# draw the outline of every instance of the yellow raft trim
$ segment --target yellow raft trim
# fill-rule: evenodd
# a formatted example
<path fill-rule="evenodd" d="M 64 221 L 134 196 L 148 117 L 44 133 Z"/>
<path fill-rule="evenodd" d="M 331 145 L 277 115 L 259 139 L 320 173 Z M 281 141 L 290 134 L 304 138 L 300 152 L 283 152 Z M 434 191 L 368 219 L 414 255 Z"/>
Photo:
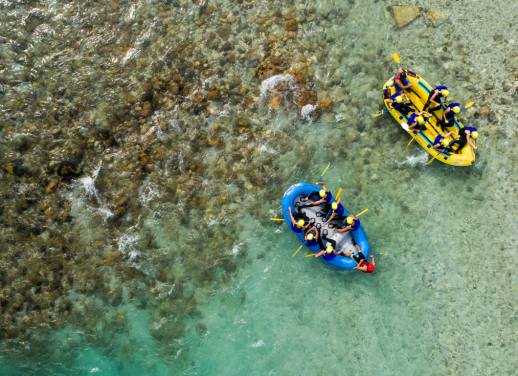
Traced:
<path fill-rule="evenodd" d="M 462 149 L 460 153 L 452 153 L 446 152 L 442 153 L 433 149 L 433 142 L 437 135 L 445 135 L 438 124 L 438 119 L 442 118 L 442 110 L 438 110 L 431 116 L 426 124 L 426 129 L 415 134 L 411 130 L 406 131 L 424 150 L 437 160 L 449 165 L 456 166 L 471 166 L 474 162 L 476 157 L 473 148 L 468 144 Z M 409 72 L 406 77 L 412 86 L 404 91 L 406 95 L 412 103 L 415 108 L 421 111 L 428 98 L 429 92 L 433 89 L 421 76 Z M 390 99 L 384 99 L 385 105 L 388 111 L 401 127 L 403 123 L 406 123 L 406 118 L 398 111 L 392 108 Z M 458 132 L 463 126 L 461 122 L 457 119 L 455 122 L 455 127 L 448 130 L 453 132 L 452 136 L 447 137 L 448 143 L 458 136 Z M 392 78 L 385 83 L 383 89 L 390 89 L 390 96 L 396 92 Z"/>

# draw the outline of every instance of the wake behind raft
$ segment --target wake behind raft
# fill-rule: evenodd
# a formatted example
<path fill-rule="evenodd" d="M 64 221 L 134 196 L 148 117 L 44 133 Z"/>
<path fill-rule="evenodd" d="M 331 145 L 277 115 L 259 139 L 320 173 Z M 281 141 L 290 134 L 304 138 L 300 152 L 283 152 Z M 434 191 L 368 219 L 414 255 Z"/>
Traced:
<path fill-rule="evenodd" d="M 357 244 L 363 252 L 368 260 L 371 252 L 366 234 L 362 226 L 355 230 L 344 233 L 337 233 L 329 225 L 323 226 L 325 217 L 318 215 L 322 210 L 322 206 L 318 206 L 303 208 L 297 208 L 298 204 L 303 204 L 307 198 L 312 199 L 317 199 L 320 186 L 305 182 L 300 182 L 288 188 L 284 194 L 282 200 L 282 212 L 286 223 L 291 230 L 292 226 L 289 209 L 294 213 L 298 210 L 305 214 L 314 225 L 321 225 L 321 232 L 327 231 L 327 238 L 332 239 L 336 242 L 336 249 L 354 250 L 354 244 Z M 353 270 L 357 265 L 355 261 L 348 257 L 333 254 L 329 255 L 325 254 L 319 258 L 329 265 L 340 269 Z M 295 233 L 302 243 L 314 253 L 320 252 L 321 250 L 318 244 L 309 246 L 305 243 L 304 233 Z M 346 208 L 343 214 L 346 216 L 350 214 Z"/>

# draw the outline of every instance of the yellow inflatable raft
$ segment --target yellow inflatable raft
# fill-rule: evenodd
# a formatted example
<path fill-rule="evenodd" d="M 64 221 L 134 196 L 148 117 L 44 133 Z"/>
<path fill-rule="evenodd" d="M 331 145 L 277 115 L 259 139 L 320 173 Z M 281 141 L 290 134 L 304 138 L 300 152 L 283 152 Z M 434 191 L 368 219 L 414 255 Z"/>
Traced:
<path fill-rule="evenodd" d="M 442 118 L 442 110 L 435 111 L 433 116 L 427 118 L 426 124 L 426 129 L 422 130 L 415 134 L 408 128 L 407 121 L 407 117 L 392 107 L 392 102 L 390 98 L 396 92 L 392 77 L 384 86 L 384 102 L 388 111 L 407 133 L 425 150 L 434 158 L 446 164 L 456 166 L 469 166 L 473 164 L 475 160 L 475 154 L 473 148 L 468 144 L 457 152 L 438 151 L 433 148 L 433 143 L 437 135 L 448 133 L 442 131 L 438 123 L 438 119 Z M 423 78 L 413 72 L 407 71 L 407 79 L 413 85 L 404 92 L 417 112 L 422 110 L 427 100 L 432 88 Z M 462 123 L 456 119 L 455 126 L 447 130 L 452 131 L 452 135 L 446 138 L 449 143 L 458 136 L 458 130 L 463 127 Z"/>

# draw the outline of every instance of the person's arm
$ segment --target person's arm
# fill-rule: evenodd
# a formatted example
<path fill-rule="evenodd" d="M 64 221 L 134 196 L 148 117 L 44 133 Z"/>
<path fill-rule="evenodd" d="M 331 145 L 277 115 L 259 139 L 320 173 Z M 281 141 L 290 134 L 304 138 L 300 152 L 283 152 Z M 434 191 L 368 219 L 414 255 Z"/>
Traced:
<path fill-rule="evenodd" d="M 322 198 L 316 201 L 314 201 L 308 200 L 309 201 L 310 201 L 312 205 L 318 205 L 324 202 L 325 200 Z"/>
<path fill-rule="evenodd" d="M 289 212 L 292 223 L 293 226 L 296 222 L 293 216 L 291 209 L 291 207 L 289 207 Z"/>
<path fill-rule="evenodd" d="M 438 104 L 439 106 L 439 103 L 435 101 L 436 96 L 437 98 L 438 92 L 439 91 L 435 90 L 434 91 L 431 97 L 430 98 L 430 103 L 432 103 L 437 106 Z"/>
<path fill-rule="evenodd" d="M 362 253 L 362 251 L 358 244 L 354 244 L 355 247 L 359 253 Z"/>
<path fill-rule="evenodd" d="M 353 226 L 349 225 L 345 227 L 340 229 L 335 229 L 334 231 L 338 233 L 342 233 L 350 231 L 353 228 L 351 227 Z"/>
<path fill-rule="evenodd" d="M 472 140 L 471 136 L 471 132 L 466 132 L 466 135 L 467 141 L 471 147 L 475 150 L 477 150 L 477 146 L 475 142 Z"/>
<path fill-rule="evenodd" d="M 321 251 L 315 254 L 314 255 L 315 258 L 322 256 L 325 252 L 326 251 L 322 250 Z"/>
<path fill-rule="evenodd" d="M 375 265 L 375 259 L 373 255 L 370 256 L 371 260 L 371 263 L 374 267 Z"/>
<path fill-rule="evenodd" d="M 328 225 L 330 222 L 335 216 L 335 212 L 333 210 L 329 218 L 324 224 L 324 226 Z"/>

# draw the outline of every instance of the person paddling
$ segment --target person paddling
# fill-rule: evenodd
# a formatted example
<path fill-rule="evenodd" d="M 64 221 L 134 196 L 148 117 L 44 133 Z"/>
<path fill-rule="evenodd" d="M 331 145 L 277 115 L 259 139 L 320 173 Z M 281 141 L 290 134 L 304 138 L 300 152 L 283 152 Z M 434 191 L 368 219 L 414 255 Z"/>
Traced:
<path fill-rule="evenodd" d="M 375 261 L 374 256 L 370 256 L 371 260 L 370 264 L 366 258 L 361 249 L 356 243 L 355 247 L 357 251 L 356 253 L 348 253 L 342 252 L 346 257 L 350 257 L 358 264 L 353 268 L 356 270 L 367 273 L 373 273 L 375 269 Z"/>
<path fill-rule="evenodd" d="M 332 202 L 331 207 L 331 211 L 327 213 L 328 218 L 324 225 L 324 226 L 329 224 L 333 219 L 338 218 L 342 218 L 343 216 L 344 210 L 345 210 L 343 206 L 340 202 L 340 198 L 336 201 Z"/>
<path fill-rule="evenodd" d="M 334 245 L 328 244 L 326 248 L 325 249 L 321 249 L 321 251 L 315 254 L 314 253 L 314 257 L 319 257 L 324 256 L 322 257 L 326 260 L 331 260 L 335 258 L 338 253 L 335 250 L 333 246 Z"/>
<path fill-rule="evenodd" d="M 401 92 L 411 87 L 412 85 L 408 80 L 406 71 L 403 67 L 399 67 L 393 80 L 395 88 L 396 88 L 396 92 Z"/>
<path fill-rule="evenodd" d="M 309 247 L 316 245 L 319 243 L 319 229 L 317 226 L 313 226 L 307 230 L 305 234 L 305 245 Z"/>
<path fill-rule="evenodd" d="M 325 185 L 324 185 L 320 191 L 318 192 L 320 199 L 316 200 L 318 201 L 313 201 L 308 198 L 306 204 L 302 207 L 311 207 L 320 205 L 324 204 L 330 204 L 333 199 L 332 193 L 327 189 Z"/>
<path fill-rule="evenodd" d="M 445 98 L 449 95 L 449 91 L 447 87 L 442 85 L 439 85 L 432 89 L 425 104 L 423 108 L 423 110 L 427 110 L 428 106 L 432 105 L 435 106 L 428 111 L 433 112 L 441 108 L 442 104 L 440 99 Z"/>
<path fill-rule="evenodd" d="M 397 93 L 390 96 L 391 104 L 394 109 L 398 111 L 402 114 L 406 116 L 410 113 L 414 111 L 414 110 L 411 106 L 411 104 L 407 97 L 403 94 L 401 93 Z"/>
<path fill-rule="evenodd" d="M 425 120 L 423 114 L 429 114 L 424 111 L 423 111 L 416 113 L 412 113 L 408 118 L 407 122 L 409 129 L 410 130 L 415 134 L 419 131 L 426 129 Z"/>
<path fill-rule="evenodd" d="M 443 111 L 442 115 L 442 119 L 438 122 L 442 130 L 445 131 L 447 127 L 451 127 L 454 126 L 455 122 L 455 115 L 459 113 L 460 113 L 461 109 L 460 107 L 460 103 L 456 102 L 454 102 L 449 104 L 447 108 Z"/>
<path fill-rule="evenodd" d="M 447 137 L 451 136 L 453 132 L 449 132 L 441 136 L 440 134 L 434 139 L 433 148 L 438 151 L 442 152 L 445 151 L 452 152 L 453 150 L 449 144 L 448 140 L 447 142 Z"/>
<path fill-rule="evenodd" d="M 459 138 L 453 141 L 449 146 L 452 147 L 457 144 L 459 145 L 455 151 L 460 152 L 465 145 L 468 144 L 475 150 L 477 149 L 477 140 L 479 136 L 477 128 L 470 126 L 464 127 L 459 130 Z"/>
<path fill-rule="evenodd" d="M 344 233 L 350 231 L 355 231 L 360 228 L 361 222 L 360 224 L 360 220 L 352 213 L 350 214 L 345 219 L 344 221 L 347 225 L 341 228 L 335 228 L 334 231 L 338 233 Z"/>
<path fill-rule="evenodd" d="M 303 232 L 309 226 L 309 222 L 307 225 L 304 220 L 305 219 L 299 218 L 296 219 L 293 215 L 291 208 L 290 206 L 289 208 L 289 212 L 292 225 L 291 224 L 292 231 L 296 232 L 297 233 Z"/>

